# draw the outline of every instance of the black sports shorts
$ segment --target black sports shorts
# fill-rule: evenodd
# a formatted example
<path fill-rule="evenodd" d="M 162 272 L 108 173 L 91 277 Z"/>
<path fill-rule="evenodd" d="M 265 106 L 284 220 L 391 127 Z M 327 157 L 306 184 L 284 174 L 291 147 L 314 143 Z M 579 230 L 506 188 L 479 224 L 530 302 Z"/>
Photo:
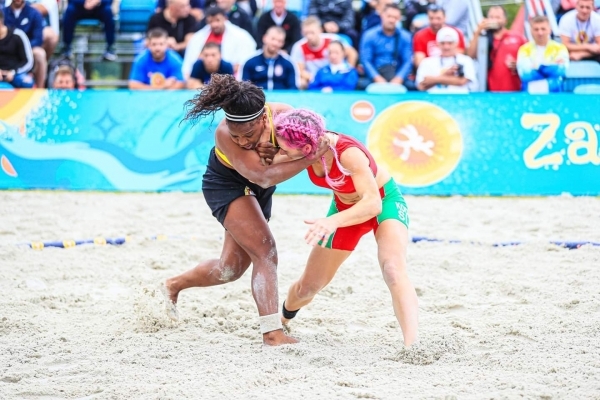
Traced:
<path fill-rule="evenodd" d="M 210 153 L 206 171 L 203 176 L 202 187 L 203 194 L 213 216 L 223 225 L 230 204 L 236 199 L 242 196 L 249 195 L 254 195 L 259 204 L 265 218 L 268 222 L 271 216 L 272 196 L 275 191 L 276 185 L 265 189 L 256 184 L 251 182 L 236 171 L 223 165 L 216 157 L 214 146 Z"/>

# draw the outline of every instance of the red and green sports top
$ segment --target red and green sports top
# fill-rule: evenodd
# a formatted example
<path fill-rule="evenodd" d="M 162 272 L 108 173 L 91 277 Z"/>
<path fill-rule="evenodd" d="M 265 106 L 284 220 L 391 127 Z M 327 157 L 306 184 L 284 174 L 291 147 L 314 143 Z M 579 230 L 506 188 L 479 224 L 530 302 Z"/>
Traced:
<path fill-rule="evenodd" d="M 343 176 L 335 161 L 332 164 L 331 171 L 329 171 L 329 177 L 334 181 L 342 177 L 343 179 L 339 187 L 333 188 L 327 183 L 325 177 L 320 177 L 315 174 L 312 165 L 307 168 L 310 180 L 317 186 L 333 190 L 340 193 L 348 194 L 356 192 L 356 191 L 353 181 L 350 176 Z M 338 136 L 338 140 L 335 147 L 337 153 L 338 159 L 341 158 L 342 153 L 347 149 L 351 147 L 355 147 L 361 150 L 367 157 L 369 161 L 369 166 L 373 173 L 373 177 L 377 175 L 377 166 L 375 161 L 370 153 L 362 143 L 353 137 L 336 133 Z"/>

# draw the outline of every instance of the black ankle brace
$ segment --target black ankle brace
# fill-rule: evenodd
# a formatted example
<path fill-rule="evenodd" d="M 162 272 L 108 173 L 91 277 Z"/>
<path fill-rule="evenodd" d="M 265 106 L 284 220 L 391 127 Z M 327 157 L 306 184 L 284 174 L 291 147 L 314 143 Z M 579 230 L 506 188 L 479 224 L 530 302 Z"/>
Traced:
<path fill-rule="evenodd" d="M 290 311 L 285 308 L 285 302 L 284 300 L 282 307 L 282 314 L 284 318 L 289 320 L 294 318 L 300 309 L 294 311 Z"/>

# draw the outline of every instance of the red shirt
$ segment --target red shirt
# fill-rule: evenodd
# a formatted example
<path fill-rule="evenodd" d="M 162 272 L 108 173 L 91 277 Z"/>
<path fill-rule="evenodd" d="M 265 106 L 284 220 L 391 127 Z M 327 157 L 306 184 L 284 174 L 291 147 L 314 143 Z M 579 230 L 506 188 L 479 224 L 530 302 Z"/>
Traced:
<path fill-rule="evenodd" d="M 414 35 L 413 44 L 413 49 L 414 53 L 419 52 L 425 53 L 426 57 L 439 56 L 441 55 L 441 51 L 437 45 L 436 38 L 437 33 L 433 32 L 433 31 L 429 26 L 420 30 Z M 459 36 L 459 40 L 458 47 L 460 49 L 465 50 L 465 45 L 464 36 L 461 31 L 453 27 L 450 27 L 456 30 Z"/>
<path fill-rule="evenodd" d="M 488 73 L 488 90 L 495 92 L 508 92 L 521 90 L 521 81 L 516 71 L 512 71 L 506 66 L 507 60 L 511 59 L 516 62 L 518 50 L 523 44 L 527 43 L 526 38 L 517 33 L 508 31 L 499 39 L 494 38 L 493 43 L 493 47 L 490 54 L 491 66 Z"/>
<path fill-rule="evenodd" d="M 205 43 L 209 43 L 211 42 L 221 45 L 223 37 L 223 33 L 217 35 L 213 32 L 211 31 Z"/>

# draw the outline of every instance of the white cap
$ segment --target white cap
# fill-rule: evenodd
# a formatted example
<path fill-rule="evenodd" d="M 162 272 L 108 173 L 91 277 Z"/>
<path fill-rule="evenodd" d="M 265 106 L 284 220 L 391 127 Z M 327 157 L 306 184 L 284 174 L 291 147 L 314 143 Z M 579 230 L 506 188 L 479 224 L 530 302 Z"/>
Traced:
<path fill-rule="evenodd" d="M 458 33 L 454 28 L 448 27 L 442 27 L 437 33 L 436 38 L 436 42 L 441 43 L 445 42 L 449 42 L 458 43 L 459 39 L 459 37 Z"/>

